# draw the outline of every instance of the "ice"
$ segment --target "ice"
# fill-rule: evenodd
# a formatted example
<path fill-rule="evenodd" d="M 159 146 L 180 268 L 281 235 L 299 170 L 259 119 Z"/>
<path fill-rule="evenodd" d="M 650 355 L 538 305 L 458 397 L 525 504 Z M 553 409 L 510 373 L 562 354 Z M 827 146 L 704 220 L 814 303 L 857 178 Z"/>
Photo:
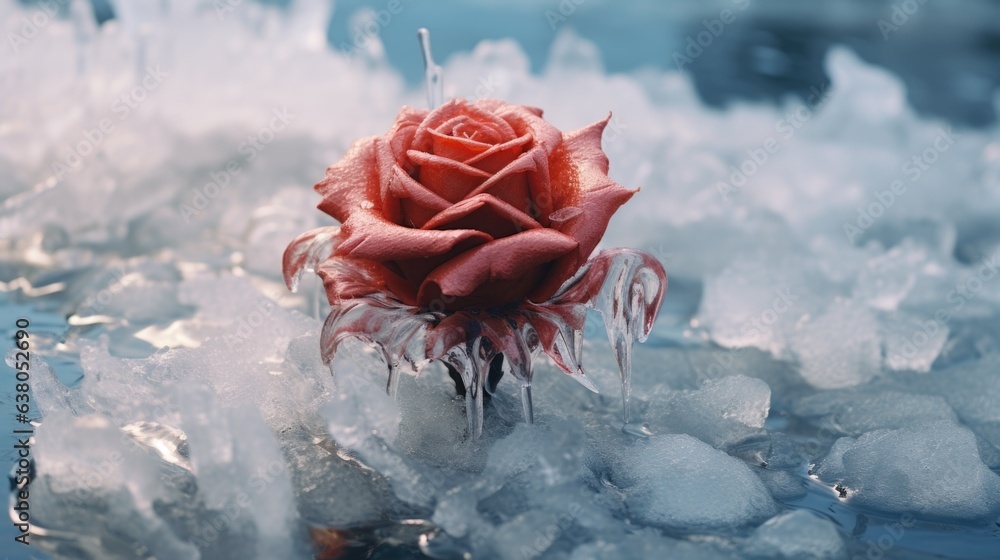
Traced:
<path fill-rule="evenodd" d="M 881 335 L 884 341 L 885 366 L 892 370 L 908 370 L 918 372 L 929 372 L 946 344 L 950 330 L 948 326 L 932 319 L 926 319 L 920 316 L 904 313 L 898 313 L 883 319 Z"/>
<path fill-rule="evenodd" d="M 297 528 L 298 519 L 284 457 L 273 434 L 254 408 L 248 406 L 229 410 L 221 409 L 213 403 L 213 395 L 209 389 L 192 384 L 182 388 L 178 398 L 181 402 L 182 428 L 187 435 L 187 447 L 191 457 L 192 473 L 198 478 L 200 494 L 207 509 L 219 512 L 200 536 L 205 540 L 213 540 L 211 530 L 229 529 L 231 533 L 242 533 L 246 539 L 256 543 L 254 554 L 258 558 L 293 557 L 299 548 L 289 537 Z"/>
<path fill-rule="evenodd" d="M 658 433 L 685 433 L 719 448 L 729 446 L 761 433 L 770 407 L 770 389 L 764 381 L 742 375 L 734 375 L 715 380 L 708 380 L 699 390 L 669 392 L 662 399 L 652 395 L 646 415 L 653 430 Z"/>
<path fill-rule="evenodd" d="M 873 308 L 889 311 L 895 310 L 913 288 L 921 265 L 926 258 L 924 251 L 910 243 L 903 243 L 892 248 L 888 251 L 869 260 L 859 275 L 854 290 L 854 297 L 863 301 Z"/>
<path fill-rule="evenodd" d="M 325 44 L 332 3 L 300 0 L 280 3 L 241 2 L 220 18 L 211 2 L 116 3 L 117 18 L 97 26 L 88 2 L 76 1 L 0 62 L 0 287 L 5 315 L 32 318 L 32 419 L 41 421 L 33 451 L 38 478 L 30 487 L 41 550 L 57 558 L 289 558 L 313 556 L 311 537 L 348 557 L 364 555 L 503 558 L 836 557 L 862 549 L 879 515 L 917 518 L 887 556 L 947 555 L 964 546 L 989 557 L 998 507 L 996 468 L 1000 467 L 1000 326 L 998 126 L 961 127 L 915 112 L 902 80 L 843 46 L 829 47 L 818 102 L 790 97 L 771 104 L 737 100 L 709 109 L 692 74 L 652 67 L 620 74 L 586 23 L 587 6 L 552 36 L 551 50 L 477 31 L 490 17 L 473 18 L 460 53 L 437 59 L 444 69 L 444 97 L 494 97 L 538 107 L 561 130 L 577 129 L 613 113 L 603 141 L 616 182 L 643 189 L 613 219 L 599 249 L 630 247 L 652 253 L 670 273 L 672 286 L 646 344 L 618 356 L 632 363 L 631 418 L 653 431 L 648 441 L 621 432 L 620 368 L 595 314 L 555 364 L 537 355 L 531 379 L 533 425 L 524 421 L 520 380 L 506 374 L 482 407 L 482 437 L 469 439 L 470 411 L 439 363 L 397 378 L 396 398 L 388 397 L 385 358 L 359 342 L 338 353 L 331 372 L 320 351 L 325 306 L 308 274 L 295 295 L 281 285 L 281 250 L 301 232 L 336 224 L 317 210 L 312 186 L 358 136 L 384 133 L 401 105 L 425 106 L 426 92 L 391 66 L 379 35 L 346 47 Z M 424 8 L 405 3 L 406 15 L 381 25 L 377 7 L 341 18 L 411 42 L 408 65 L 421 66 L 411 18 Z M 7 41 L 39 4 L 0 0 L 0 26 Z M 737 185 L 733 173 L 754 160 L 769 137 L 780 147 Z M 113 104 L 151 75 L 145 97 L 124 115 Z M 72 156 L 106 117 L 114 126 L 87 155 Z M 906 164 L 934 147 L 936 161 L 915 175 Z"/>
<path fill-rule="evenodd" d="M 653 531 L 645 531 L 641 533 L 629 535 L 619 541 L 599 541 L 581 546 L 570 556 L 571 560 L 599 560 L 607 558 L 648 558 L 660 556 L 666 556 L 671 558 L 688 559 L 720 560 L 734 557 L 733 552 L 720 544 L 709 540 L 705 542 L 693 542 L 666 538 Z"/>
<path fill-rule="evenodd" d="M 837 529 L 832 522 L 807 511 L 795 510 L 775 517 L 758 527 L 747 541 L 745 552 L 753 557 L 768 558 L 795 559 L 834 560 L 847 558 L 847 549 Z"/>
<path fill-rule="evenodd" d="M 840 435 L 858 436 L 877 429 L 898 429 L 938 422 L 957 422 L 957 416 L 944 398 L 934 395 L 923 395 L 886 390 L 873 393 L 854 391 L 820 393 L 803 399 L 794 405 L 797 413 L 804 417 L 822 419 L 822 425 Z"/>
<path fill-rule="evenodd" d="M 36 476 L 43 483 L 32 486 L 31 505 L 41 517 L 39 525 L 55 530 L 86 530 L 96 535 L 105 535 L 105 525 L 116 525 L 116 535 L 102 537 L 112 542 L 90 543 L 88 553 L 97 558 L 111 553 L 118 558 L 130 558 L 150 554 L 160 557 L 195 558 L 198 554 L 196 546 L 177 537 L 155 508 L 156 503 L 170 502 L 182 498 L 178 493 L 173 493 L 161 483 L 159 466 L 154 458 L 141 452 L 117 429 L 105 419 L 96 415 L 73 417 L 60 413 L 49 415 L 37 434 L 34 451 L 38 467 Z M 72 554 L 72 543 L 61 552 Z"/>
<path fill-rule="evenodd" d="M 1000 512 L 1000 477 L 981 462 L 974 435 L 967 429 L 947 422 L 893 430 L 874 430 L 856 438 L 844 438 L 837 440 L 829 454 L 814 471 L 825 482 L 842 484 L 847 490 L 848 499 L 867 507 L 890 513 L 907 513 L 944 519 L 991 520 Z"/>
<path fill-rule="evenodd" d="M 743 462 L 714 449 L 708 445 L 687 435 L 664 435 L 651 438 L 648 443 L 639 443 L 626 451 L 613 475 L 613 480 L 623 491 L 630 514 L 639 522 L 663 527 L 695 529 L 725 529 L 758 523 L 777 513 L 777 507 L 764 485 Z"/>
<path fill-rule="evenodd" d="M 877 319 L 871 310 L 856 301 L 838 298 L 819 316 L 807 317 L 796 331 L 794 344 L 795 353 L 799 363 L 801 375 L 813 386 L 828 389 L 858 385 L 869 381 L 880 371 L 882 359 Z"/>

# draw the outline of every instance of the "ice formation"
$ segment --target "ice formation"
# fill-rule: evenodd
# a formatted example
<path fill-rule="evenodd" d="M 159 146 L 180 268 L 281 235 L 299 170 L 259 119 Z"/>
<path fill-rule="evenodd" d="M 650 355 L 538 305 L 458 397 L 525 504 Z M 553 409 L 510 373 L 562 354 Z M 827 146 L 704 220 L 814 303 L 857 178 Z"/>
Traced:
<path fill-rule="evenodd" d="M 512 41 L 490 41 L 443 61 L 446 96 L 488 95 L 545 108 L 547 118 L 562 129 L 574 129 L 610 107 L 614 114 L 604 143 L 615 181 L 643 189 L 612 221 L 602 247 L 634 247 L 656 255 L 671 274 L 671 291 L 646 343 L 632 354 L 632 417 L 654 433 L 644 440 L 620 432 L 619 368 L 596 315 L 587 319 L 581 344 L 586 375 L 602 394 L 585 391 L 541 356 L 534 365 L 534 424 L 524 423 L 518 383 L 502 382 L 483 411 L 482 438 L 467 438 L 467 407 L 438 365 L 398 378 L 398 400 L 386 396 L 383 360 L 364 344 L 344 343 L 327 369 L 318 350 L 326 309 L 306 279 L 299 294 L 288 294 L 280 277 L 282 249 L 298 233 L 323 226 L 310 186 L 356 137 L 381 132 L 402 104 L 423 105 L 424 92 L 387 65 L 377 36 L 347 54 L 323 43 L 329 4 L 297 1 L 287 10 L 242 1 L 220 16 L 205 2 L 135 3 L 98 28 L 84 2 L 73 0 L 63 17 L 51 17 L 0 63 L 0 197 L 0 279 L 5 310 L 32 318 L 36 479 L 31 485 L 35 543 L 56 558 L 308 558 L 319 548 L 330 557 L 388 549 L 391 553 L 498 558 L 801 557 L 944 555 L 989 556 L 997 547 L 1000 311 L 1000 138 L 996 128 L 960 129 L 913 113 L 900 81 L 839 46 L 830 50 L 816 101 L 706 109 L 683 73 L 650 69 L 619 76 L 604 72 L 594 46 L 564 28 L 542 72 L 533 75 L 523 50 Z M 2 31 L 20 34 L 39 8 L 0 0 Z"/>

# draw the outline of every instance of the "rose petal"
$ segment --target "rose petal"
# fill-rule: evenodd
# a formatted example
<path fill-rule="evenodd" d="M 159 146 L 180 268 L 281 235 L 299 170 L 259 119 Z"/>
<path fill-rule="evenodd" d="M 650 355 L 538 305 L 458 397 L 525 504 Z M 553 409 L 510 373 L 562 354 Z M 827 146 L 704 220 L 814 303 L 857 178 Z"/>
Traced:
<path fill-rule="evenodd" d="M 474 189 L 490 178 L 490 174 L 461 162 L 422 152 L 411 150 L 406 153 L 413 163 L 419 166 L 417 180 L 438 195 L 452 203 L 458 202 L 464 198 Z"/>
<path fill-rule="evenodd" d="M 379 262 L 430 257 L 447 253 L 460 244 L 465 247 L 474 246 L 491 241 L 492 237 L 483 232 L 472 230 L 429 231 L 401 226 L 393 223 L 378 215 L 368 212 L 356 212 L 343 225 L 341 230 L 342 240 L 335 250 L 335 255 L 356 258 L 368 259 Z"/>
<path fill-rule="evenodd" d="M 534 207 L 528 184 L 527 173 L 537 170 L 539 159 L 544 156 L 543 149 L 534 146 L 527 153 L 523 154 L 467 194 L 466 199 L 480 194 L 489 193 L 522 211 L 534 217 L 538 214 L 531 211 Z"/>
<path fill-rule="evenodd" d="M 428 275 L 418 292 L 418 301 L 421 306 L 428 306 L 438 299 L 448 305 L 448 299 L 480 295 L 483 303 L 502 305 L 522 298 L 525 294 L 514 291 L 499 293 L 483 285 L 509 280 L 530 279 L 526 272 L 577 250 L 578 243 L 573 239 L 552 229 L 533 229 L 485 244 L 470 250 L 443 264 Z M 523 285 L 516 284 L 504 288 L 524 289 Z"/>
<path fill-rule="evenodd" d="M 613 214 L 639 190 L 630 191 L 607 177 L 608 161 L 600 146 L 601 135 L 610 118 L 605 119 L 579 130 L 566 134 L 561 145 L 549 160 L 551 181 L 561 188 L 553 190 L 557 207 L 575 206 L 581 209 L 585 217 L 555 224 L 556 229 L 578 241 L 578 250 L 565 255 L 555 262 L 544 282 L 529 296 L 532 301 L 545 301 L 584 264 L 602 237 Z"/>
<path fill-rule="evenodd" d="M 500 144 L 493 145 L 486 150 L 464 160 L 464 164 L 472 166 L 489 173 L 496 173 L 516 159 L 524 151 L 524 147 L 531 142 L 531 136 L 525 135 L 513 140 Z"/>
<path fill-rule="evenodd" d="M 493 146 L 489 143 L 485 143 L 477 140 L 462 136 L 449 136 L 436 131 L 431 131 L 431 135 L 433 139 L 432 153 L 438 156 L 457 161 L 463 161 L 472 158 L 488 150 Z"/>
<path fill-rule="evenodd" d="M 371 136 L 355 141 L 342 159 L 327 169 L 325 178 L 313 187 L 323 198 L 317 207 L 322 211 L 332 216 L 343 224 L 354 211 L 364 205 L 375 205 L 381 207 L 379 192 L 380 183 L 375 153 L 375 147 L 378 137 Z"/>
<path fill-rule="evenodd" d="M 550 154 L 559 146 L 563 139 L 561 131 L 547 121 L 541 118 L 540 114 L 525 106 L 508 104 L 496 109 L 496 115 L 509 124 L 518 136 L 528 135 L 534 140 L 534 145 L 540 147 Z"/>
<path fill-rule="evenodd" d="M 490 145 L 502 142 L 506 124 L 501 121 L 496 122 L 483 120 L 475 120 L 467 115 L 460 115 L 447 120 L 429 132 L 448 137 L 455 137 L 470 138 L 474 135 L 478 137 L 475 141 Z"/>
<path fill-rule="evenodd" d="M 443 104 L 429 113 L 423 123 L 419 126 L 412 143 L 412 148 L 419 151 L 427 152 L 431 150 L 433 141 L 430 134 L 430 130 L 435 130 L 443 124 L 458 116 L 467 116 L 473 121 L 485 126 L 487 122 L 491 129 L 497 131 L 500 135 L 499 141 L 505 141 L 513 139 L 519 136 L 506 121 L 479 107 L 474 103 L 470 103 L 463 99 L 455 99 Z"/>
<path fill-rule="evenodd" d="M 306 269 L 315 270 L 320 263 L 331 257 L 334 249 L 340 241 L 340 226 L 318 228 L 305 232 L 294 239 L 286 248 L 283 254 L 283 276 L 286 285 L 292 292 L 296 290 L 302 273 Z"/>
<path fill-rule="evenodd" d="M 384 137 L 388 139 L 392 154 L 397 164 L 402 165 L 406 163 L 405 153 L 411 146 L 415 133 L 430 111 L 424 109 L 415 109 L 404 105 L 399 112 L 392 127 Z M 414 170 L 406 170 L 409 172 Z"/>
<path fill-rule="evenodd" d="M 327 297 L 331 305 L 335 305 L 344 300 L 367 296 L 381 292 L 390 294 L 408 305 L 414 305 L 416 301 L 416 294 L 412 284 L 397 275 L 382 264 L 364 259 L 333 257 L 320 265 L 316 272 L 322 279 Z"/>
<path fill-rule="evenodd" d="M 432 230 L 459 229 L 474 229 L 485 232 L 496 238 L 506 237 L 525 230 L 542 228 L 539 223 L 523 212 L 489 194 L 480 194 L 462 201 L 440 212 L 423 225 L 421 229 Z"/>
<path fill-rule="evenodd" d="M 392 222 L 413 227 L 419 227 L 434 215 L 450 206 L 450 202 L 441 197 L 408 175 L 397 166 L 393 169 L 389 175 L 392 179 L 389 183 L 389 199 L 399 204 L 400 214 L 397 218 L 387 211 L 383 211 L 382 215 Z M 382 208 L 387 209 L 392 206 L 386 202 Z"/>

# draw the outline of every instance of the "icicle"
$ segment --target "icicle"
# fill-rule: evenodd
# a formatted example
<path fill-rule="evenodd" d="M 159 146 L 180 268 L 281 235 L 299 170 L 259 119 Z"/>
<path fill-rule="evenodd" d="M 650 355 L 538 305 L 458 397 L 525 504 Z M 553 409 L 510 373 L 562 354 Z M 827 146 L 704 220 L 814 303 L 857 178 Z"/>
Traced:
<path fill-rule="evenodd" d="M 355 338 L 371 343 L 381 351 L 386 363 L 388 372 L 386 391 L 391 396 L 396 397 L 400 373 L 406 373 L 416 376 L 429 361 L 426 355 L 426 333 L 433 317 L 427 314 L 420 314 L 413 308 L 402 306 L 394 306 L 374 298 L 360 298 L 340 303 L 333 307 L 324 324 L 320 339 L 322 359 L 327 363 L 331 363 L 340 344 L 347 338 Z"/>
<path fill-rule="evenodd" d="M 526 383 L 521 385 L 521 396 L 523 412 L 525 420 L 528 424 L 533 424 L 533 409 L 531 389 L 531 383 Z"/>
<path fill-rule="evenodd" d="M 485 369 L 496 353 L 491 352 L 492 344 L 483 345 L 483 338 L 479 322 L 470 313 L 460 312 L 446 317 L 429 332 L 426 346 L 428 358 L 442 361 L 460 377 L 465 390 L 466 407 L 469 439 L 476 439 L 481 435 L 482 429 L 483 402 L 482 390 L 484 385 Z"/>
<path fill-rule="evenodd" d="M 322 299 L 325 294 L 325 291 L 321 279 L 316 278 L 312 292 L 312 296 L 310 304 L 313 318 L 320 320 L 320 310 L 322 306 Z"/>
<path fill-rule="evenodd" d="M 339 241 L 340 227 L 334 226 L 311 230 L 299 236 L 289 244 L 283 255 L 283 272 L 286 285 L 291 291 L 295 292 L 303 274 L 307 271 L 315 272 L 322 263 L 331 257 L 334 248 Z"/>
<path fill-rule="evenodd" d="M 666 288 L 666 277 L 661 265 L 652 257 L 644 253 L 627 250 L 610 251 L 602 260 L 595 259 L 597 265 L 604 271 L 604 281 L 592 304 L 602 314 L 608 338 L 619 366 L 622 388 L 624 431 L 641 435 L 648 432 L 648 428 L 631 426 L 631 394 L 632 348 L 635 340 L 645 341 L 652 327 Z"/>
<path fill-rule="evenodd" d="M 531 400 L 531 387 L 533 376 L 533 360 L 542 350 L 540 338 L 528 315 L 519 313 L 514 313 L 507 315 L 493 315 L 487 314 L 480 318 L 485 335 L 491 339 L 498 353 L 498 359 L 504 359 L 504 366 L 511 376 L 520 381 L 522 406 L 526 423 L 533 423 L 533 408 Z"/>
<path fill-rule="evenodd" d="M 70 16 L 72 20 L 78 55 L 77 60 L 77 70 L 80 75 L 86 74 L 90 62 L 89 53 L 90 46 L 97 32 L 97 28 L 90 2 L 83 0 L 72 0 L 70 4 Z"/>
<path fill-rule="evenodd" d="M 337 240 L 335 229 L 310 231 L 294 241 L 285 254 L 286 281 L 292 287 L 303 269 L 315 269 L 325 282 L 337 286 L 337 292 L 352 295 L 334 302 L 320 337 L 322 359 L 330 364 L 340 343 L 351 336 L 371 343 L 381 350 L 388 370 L 386 393 L 396 398 L 401 373 L 416 375 L 431 359 L 445 362 L 460 394 L 465 396 L 469 439 L 478 439 L 483 432 L 484 390 L 492 394 L 504 373 L 518 380 L 525 422 L 533 423 L 532 381 L 534 360 L 543 350 L 562 370 L 593 393 L 599 391 L 581 368 L 583 331 L 589 306 L 600 312 L 621 374 L 624 432 L 641 437 L 652 435 L 647 425 L 633 422 L 631 407 L 632 345 L 648 338 L 666 290 L 666 276 L 661 264 L 649 254 L 623 249 L 604 251 L 595 256 L 550 300 L 540 304 L 523 302 L 516 308 L 430 313 L 401 303 L 384 290 L 384 272 L 372 263 L 330 255 Z"/>
<path fill-rule="evenodd" d="M 425 83 L 429 108 L 433 110 L 443 103 L 443 68 L 435 63 L 432 53 L 430 39 L 430 32 L 425 28 L 420 28 L 417 33 L 425 65 Z"/>

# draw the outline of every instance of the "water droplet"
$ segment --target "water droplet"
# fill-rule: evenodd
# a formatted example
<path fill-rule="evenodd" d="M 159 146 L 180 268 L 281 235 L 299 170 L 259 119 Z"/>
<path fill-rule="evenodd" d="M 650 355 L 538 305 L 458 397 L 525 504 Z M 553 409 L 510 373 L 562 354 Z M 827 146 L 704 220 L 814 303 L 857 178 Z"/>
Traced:
<path fill-rule="evenodd" d="M 632 423 L 625 423 L 622 427 L 622 432 L 626 434 L 642 438 L 648 438 L 654 435 L 647 423 L 638 424 Z"/>
<path fill-rule="evenodd" d="M 549 216 L 549 220 L 553 222 L 565 222 L 583 213 L 581 208 L 574 206 L 568 206 L 552 212 Z"/>

